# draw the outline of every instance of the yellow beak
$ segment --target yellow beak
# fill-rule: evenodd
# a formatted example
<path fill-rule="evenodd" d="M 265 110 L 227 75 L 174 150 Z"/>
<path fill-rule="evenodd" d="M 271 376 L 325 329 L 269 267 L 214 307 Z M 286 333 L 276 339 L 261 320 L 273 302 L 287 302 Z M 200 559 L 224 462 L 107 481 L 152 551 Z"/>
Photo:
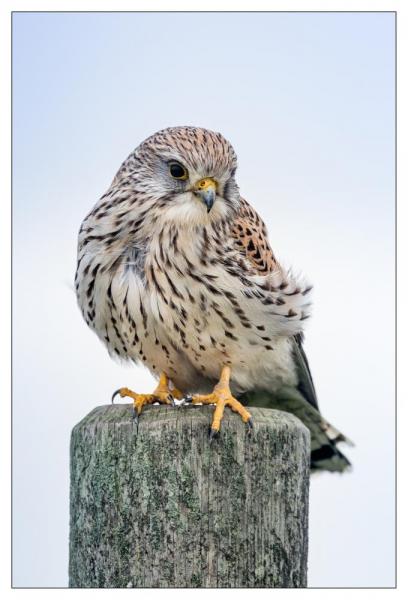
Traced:
<path fill-rule="evenodd" d="M 207 212 L 210 211 L 214 203 L 216 196 L 217 186 L 217 182 L 212 178 L 205 178 L 198 181 L 194 184 L 193 189 L 194 194 L 198 196 L 204 202 L 207 207 Z"/>

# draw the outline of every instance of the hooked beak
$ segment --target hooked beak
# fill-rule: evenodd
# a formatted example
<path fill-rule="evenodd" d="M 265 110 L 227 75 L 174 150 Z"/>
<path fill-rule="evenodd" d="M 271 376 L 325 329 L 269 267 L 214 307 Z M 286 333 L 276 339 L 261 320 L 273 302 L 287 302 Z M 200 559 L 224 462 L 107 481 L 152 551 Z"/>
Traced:
<path fill-rule="evenodd" d="M 217 183 L 214 179 L 210 178 L 204 178 L 195 183 L 193 187 L 193 191 L 195 195 L 199 197 L 205 204 L 207 208 L 207 212 L 210 212 L 216 198 Z"/>

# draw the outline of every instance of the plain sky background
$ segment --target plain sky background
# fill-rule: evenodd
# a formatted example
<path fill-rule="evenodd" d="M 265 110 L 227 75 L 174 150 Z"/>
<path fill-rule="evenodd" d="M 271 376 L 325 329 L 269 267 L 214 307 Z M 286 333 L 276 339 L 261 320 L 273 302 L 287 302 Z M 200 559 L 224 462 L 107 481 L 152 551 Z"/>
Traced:
<path fill-rule="evenodd" d="M 144 368 L 126 368 L 113 362 L 99 341 L 82 320 L 73 291 L 77 234 L 82 219 L 110 183 L 118 167 L 135 146 L 154 131 L 170 125 L 193 124 L 220 131 L 234 144 L 239 160 L 238 180 L 242 193 L 262 215 L 268 227 L 273 248 L 283 262 L 303 271 L 314 284 L 314 314 L 307 327 L 306 346 L 323 414 L 357 443 L 354 449 L 344 449 L 354 464 L 352 473 L 342 476 L 326 474 L 314 477 L 311 484 L 309 586 L 394 586 L 394 15 L 390 13 L 303 13 L 19 14 L 13 16 L 13 172 L 14 342 L 13 407 L 13 538 L 14 586 L 66 586 L 68 565 L 69 441 L 71 428 L 96 405 L 107 403 L 113 390 L 125 385 L 143 392 L 152 390 L 153 380 Z"/>

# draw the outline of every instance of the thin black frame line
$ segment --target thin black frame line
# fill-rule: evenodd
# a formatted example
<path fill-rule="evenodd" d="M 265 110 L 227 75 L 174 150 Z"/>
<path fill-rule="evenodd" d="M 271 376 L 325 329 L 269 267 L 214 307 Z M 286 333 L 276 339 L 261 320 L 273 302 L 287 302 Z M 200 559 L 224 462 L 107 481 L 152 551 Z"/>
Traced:
<path fill-rule="evenodd" d="M 395 412 L 394 425 L 394 507 L 395 511 L 394 522 L 395 529 L 394 534 L 395 545 L 394 552 L 394 570 L 395 584 L 394 589 L 397 589 L 398 573 L 398 530 L 397 526 L 398 518 L 398 504 L 397 499 L 398 483 L 398 438 L 397 419 L 398 413 L 397 390 L 398 361 L 397 358 L 398 353 L 397 342 L 397 262 L 397 214 L 398 210 L 397 201 L 397 189 L 398 167 L 397 158 L 398 140 L 397 117 L 398 108 L 397 95 L 398 88 L 397 65 L 398 60 L 397 33 L 397 11 L 395 11 L 394 28 L 394 113 L 394 362 L 395 371 L 394 376 L 394 408 Z"/>
<path fill-rule="evenodd" d="M 279 14 L 344 14 L 348 13 L 355 14 L 397 14 L 398 11 L 377 10 L 362 11 L 364 10 L 342 10 L 332 11 L 328 10 L 290 11 L 276 10 L 278 11 L 252 10 L 222 10 L 218 11 L 212 10 L 182 11 L 184 10 L 164 11 L 157 11 L 147 10 L 133 11 L 121 10 L 115 11 L 111 10 L 96 10 L 92 11 L 86 10 L 58 11 L 54 10 L 46 11 L 48 10 L 27 11 L 23 10 L 9 11 L 13 14 L 94 14 L 136 14 L 140 13 L 159 14 L 201 14 L 205 13 L 228 14 Z"/>
<path fill-rule="evenodd" d="M 11 551 L 10 562 L 10 577 L 11 589 L 13 589 L 13 516 L 13 421 L 13 329 L 13 194 L 13 101 L 13 13 L 11 13 L 10 24 L 10 62 L 10 134 L 10 226 L 10 268 L 11 272 L 10 291 L 10 316 L 11 320 L 10 327 L 10 348 L 11 352 L 10 369 L 10 414 L 11 418 L 10 427 L 10 499 L 11 504 L 10 509 L 11 516 L 10 531 L 10 547 Z"/>
<path fill-rule="evenodd" d="M 397 399 L 398 352 L 397 341 L 397 312 L 398 308 L 397 295 L 398 288 L 397 265 L 397 214 L 398 210 L 397 201 L 398 177 L 397 165 L 398 135 L 397 127 L 398 121 L 397 115 L 398 107 L 397 96 L 398 84 L 397 61 L 398 63 L 397 40 L 398 30 L 397 25 L 398 11 L 353 11 L 348 11 L 10 11 L 10 26 L 11 40 L 10 55 L 11 59 L 10 80 L 10 97 L 11 101 L 10 112 L 11 132 L 10 141 L 11 159 L 10 168 L 11 189 L 10 202 L 10 256 L 11 278 L 10 296 L 11 308 L 10 314 L 11 318 L 11 337 L 10 341 L 11 357 L 10 381 L 11 393 L 10 404 L 11 412 L 10 435 L 10 489 L 11 511 L 11 534 L 10 589 L 72 589 L 68 587 L 37 587 L 13 586 L 13 442 L 13 18 L 14 14 L 135 14 L 166 14 L 179 13 L 188 14 L 215 13 L 232 14 L 236 13 L 265 14 L 340 14 L 348 13 L 353 14 L 394 14 L 394 20 L 394 312 L 394 406 L 395 410 L 394 431 L 394 504 L 395 511 L 394 526 L 394 575 L 395 581 L 394 586 L 368 587 L 308 587 L 304 589 L 340 589 L 344 590 L 353 589 L 397 589 L 398 573 L 398 547 L 397 543 L 398 535 L 397 525 L 398 515 L 397 490 L 398 490 L 397 475 L 398 466 L 397 439 L 398 434 L 397 425 L 398 408 Z M 238 589 L 259 589 L 257 588 L 234 588 Z M 181 589 L 197 589 L 195 588 L 177 588 Z M 153 589 L 151 588 L 136 588 L 140 589 Z M 218 588 L 204 588 L 208 589 L 220 589 Z"/>

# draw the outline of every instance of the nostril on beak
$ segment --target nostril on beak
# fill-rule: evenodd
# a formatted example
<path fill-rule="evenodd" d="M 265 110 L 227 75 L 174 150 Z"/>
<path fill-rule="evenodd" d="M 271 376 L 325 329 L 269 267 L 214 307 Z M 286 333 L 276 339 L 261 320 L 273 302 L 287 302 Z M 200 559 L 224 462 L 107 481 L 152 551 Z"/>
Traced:
<path fill-rule="evenodd" d="M 212 178 L 207 177 L 201 180 L 196 183 L 193 189 L 194 193 L 203 201 L 207 208 L 207 212 L 210 211 L 214 203 L 216 196 L 217 185 L 216 181 Z"/>

